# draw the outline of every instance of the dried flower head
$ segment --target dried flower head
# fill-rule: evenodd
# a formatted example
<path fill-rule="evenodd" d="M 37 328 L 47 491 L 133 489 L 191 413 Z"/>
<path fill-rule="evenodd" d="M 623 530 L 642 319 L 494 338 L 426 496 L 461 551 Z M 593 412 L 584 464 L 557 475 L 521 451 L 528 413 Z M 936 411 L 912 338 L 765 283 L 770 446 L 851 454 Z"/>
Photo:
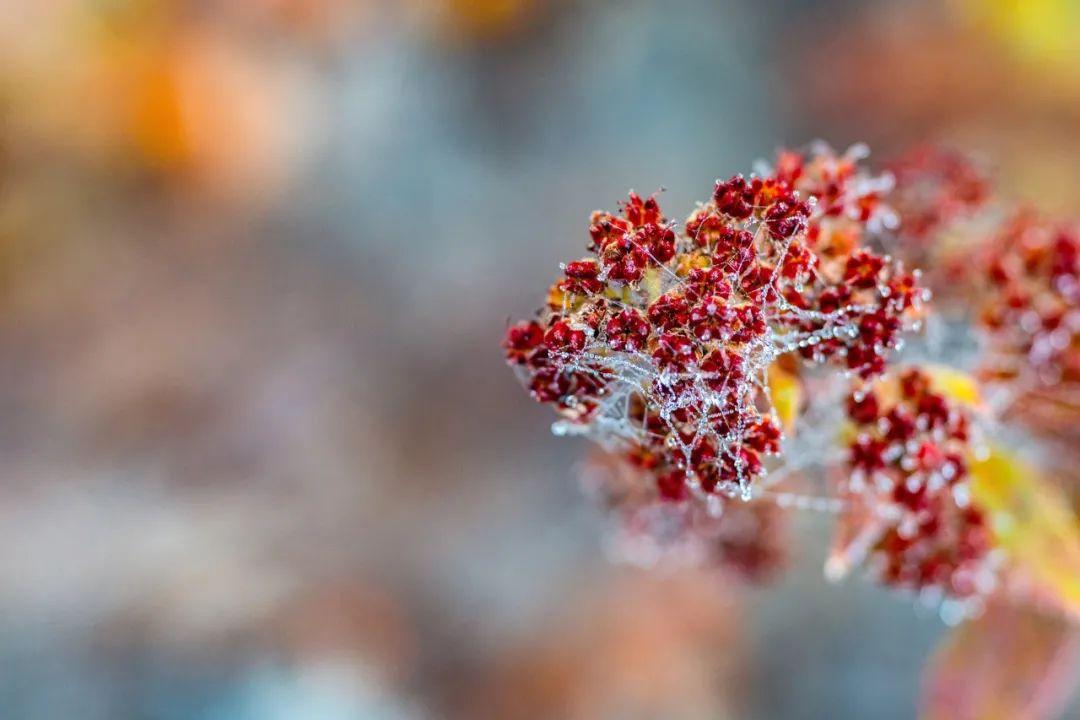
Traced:
<path fill-rule="evenodd" d="M 969 304 L 972 288 L 971 256 L 996 220 L 992 202 L 991 177 L 980 164 L 963 153 L 928 145 L 910 150 L 887 163 L 886 167 L 895 179 L 896 186 L 889 195 L 889 202 L 898 214 L 898 227 L 887 239 L 891 250 L 903 261 L 926 271 L 924 282 L 934 291 L 937 309 L 961 315 Z"/>
<path fill-rule="evenodd" d="M 985 300 L 980 321 L 989 338 L 990 351 L 985 370 L 997 378 L 1016 378 L 1027 384 L 1046 386 L 1080 382 L 1080 232 L 1076 228 L 1047 222 L 1031 212 L 1019 212 L 1008 221 L 988 244 L 984 266 Z"/>
<path fill-rule="evenodd" d="M 588 257 L 566 264 L 538 318 L 509 327 L 504 345 L 509 363 L 516 368 L 535 400 L 554 405 L 562 417 L 554 431 L 586 435 L 648 472 L 661 495 L 673 501 L 690 496 L 718 513 L 727 497 L 751 498 L 754 481 L 765 473 L 765 457 L 779 453 L 782 433 L 768 392 L 767 373 L 774 360 L 792 352 L 815 364 L 831 364 L 866 379 L 883 372 L 889 350 L 899 345 L 901 330 L 915 321 L 925 295 L 913 273 L 866 247 L 870 235 L 893 221 L 880 197 L 891 187 L 888 178 L 874 178 L 860 169 L 861 147 L 839 156 L 821 144 L 804 153 L 782 152 L 775 170 L 717 181 L 710 199 L 693 211 L 681 229 L 664 216 L 655 198 L 631 194 L 619 213 L 597 212 L 592 216 Z"/>
<path fill-rule="evenodd" d="M 968 464 L 972 457 L 972 425 L 967 409 L 933 389 L 932 377 L 916 367 L 853 393 L 847 401 L 847 415 L 854 428 L 848 456 L 849 473 L 840 486 L 843 497 L 868 515 L 863 538 L 853 547 L 854 553 L 868 551 L 870 563 L 881 580 L 889 585 L 922 592 L 936 592 L 951 600 L 981 596 L 994 587 L 994 572 L 990 560 L 991 536 L 984 513 L 971 502 L 968 481 Z"/>
<path fill-rule="evenodd" d="M 920 245 L 930 243 L 933 235 L 954 222 L 968 218 L 986 206 L 991 196 L 991 182 L 985 170 L 965 154 L 932 145 L 925 145 L 913 149 L 886 164 L 887 169 L 895 177 L 896 187 L 889 197 L 889 202 L 899 216 L 899 227 L 906 240 L 915 241 Z"/>

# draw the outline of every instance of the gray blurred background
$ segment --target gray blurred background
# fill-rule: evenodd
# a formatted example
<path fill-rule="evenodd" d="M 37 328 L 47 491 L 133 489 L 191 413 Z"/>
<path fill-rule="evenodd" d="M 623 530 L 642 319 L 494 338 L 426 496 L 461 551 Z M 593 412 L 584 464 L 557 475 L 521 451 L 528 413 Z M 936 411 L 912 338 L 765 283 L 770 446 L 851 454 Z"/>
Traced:
<path fill-rule="evenodd" d="M 503 364 L 498 345 L 507 322 L 535 310 L 562 262 L 583 254 L 589 212 L 614 205 L 629 188 L 654 192 L 671 215 L 681 219 L 720 177 L 747 170 L 778 147 L 823 138 L 840 147 L 866 139 L 880 155 L 928 138 L 977 149 L 995 162 L 1014 191 L 1054 208 L 1076 198 L 1080 103 L 1074 27 L 1036 26 L 1010 3 L 923 3 L 541 0 L 253 0 L 241 3 L 170 0 L 0 0 L 0 478 L 0 718 L 115 719 L 730 718 L 909 718 L 915 714 L 920 668 L 944 629 L 937 619 L 863 581 L 831 586 L 820 576 L 830 518 L 796 516 L 789 571 L 768 588 L 748 588 L 714 572 L 635 571 L 615 566 L 603 555 L 603 518 L 578 489 L 585 443 L 551 436 L 549 410 L 531 403 Z M 1000 88 L 1011 79 L 1025 80 L 1007 104 Z"/>

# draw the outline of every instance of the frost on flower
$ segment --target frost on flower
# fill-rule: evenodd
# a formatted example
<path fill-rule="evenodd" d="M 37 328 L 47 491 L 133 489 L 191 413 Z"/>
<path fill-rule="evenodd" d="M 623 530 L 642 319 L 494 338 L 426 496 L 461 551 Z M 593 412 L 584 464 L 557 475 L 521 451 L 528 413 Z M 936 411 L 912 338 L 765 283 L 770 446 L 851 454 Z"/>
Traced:
<path fill-rule="evenodd" d="M 631 193 L 619 213 L 595 212 L 589 228 L 588 256 L 565 264 L 538 317 L 509 327 L 504 342 L 507 358 L 535 400 L 552 405 L 560 416 L 555 432 L 585 435 L 644 471 L 662 499 L 698 502 L 717 515 L 728 497 L 752 498 L 755 483 L 765 474 L 767 457 L 780 454 L 782 431 L 768 388 L 769 366 L 786 354 L 866 379 L 880 375 L 904 328 L 916 321 L 924 295 L 916 274 L 869 248 L 874 234 L 893 225 L 896 218 L 881 200 L 891 187 L 890 176 L 871 177 L 857 164 L 866 151 L 858 146 L 841 156 L 821 144 L 805 152 L 781 152 L 774 167 L 754 176 L 717 181 L 710 199 L 696 208 L 681 226 L 664 215 L 656 199 Z"/>

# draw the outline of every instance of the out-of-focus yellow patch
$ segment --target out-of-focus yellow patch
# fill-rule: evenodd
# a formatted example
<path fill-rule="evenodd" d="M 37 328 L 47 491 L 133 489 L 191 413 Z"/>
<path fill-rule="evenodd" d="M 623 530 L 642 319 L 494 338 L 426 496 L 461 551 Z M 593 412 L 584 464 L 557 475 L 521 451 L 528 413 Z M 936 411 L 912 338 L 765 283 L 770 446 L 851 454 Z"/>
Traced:
<path fill-rule="evenodd" d="M 931 385 L 934 390 L 953 400 L 970 407 L 978 407 L 982 402 L 977 380 L 967 373 L 942 365 L 927 364 L 920 367 L 931 378 Z"/>
<path fill-rule="evenodd" d="M 1080 3 L 1075 0 L 962 0 L 961 6 L 970 19 L 980 24 L 992 35 L 1021 55 L 1031 60 L 1056 62 L 1075 57 L 1080 50 L 1076 40 L 1077 34 L 1080 30 Z"/>
<path fill-rule="evenodd" d="M 650 267 L 645 273 L 643 277 L 642 286 L 646 292 L 649 305 L 654 301 L 662 294 L 663 284 L 663 279 L 666 273 L 665 270 L 658 267 Z"/>
<path fill-rule="evenodd" d="M 1042 598 L 1055 604 L 1076 620 L 1080 620 L 1080 527 L 1064 494 L 1040 476 L 1038 472 L 1005 450 L 995 447 L 986 459 L 975 461 L 971 468 L 971 488 L 973 501 L 989 513 L 998 545 L 1007 553 L 1010 564 L 1033 588 Z"/>
<path fill-rule="evenodd" d="M 789 434 L 793 434 L 796 422 L 803 398 L 803 389 L 801 381 L 796 375 L 781 368 L 778 364 L 774 363 L 769 369 L 768 376 L 768 386 L 775 411 L 785 430 Z"/>

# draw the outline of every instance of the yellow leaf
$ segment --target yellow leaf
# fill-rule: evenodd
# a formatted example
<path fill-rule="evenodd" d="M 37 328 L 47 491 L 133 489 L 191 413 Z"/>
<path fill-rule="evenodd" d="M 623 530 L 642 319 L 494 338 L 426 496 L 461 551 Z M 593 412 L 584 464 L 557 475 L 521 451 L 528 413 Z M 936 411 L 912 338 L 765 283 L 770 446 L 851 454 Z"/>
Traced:
<path fill-rule="evenodd" d="M 973 407 L 979 406 L 982 401 L 978 381 L 967 373 L 942 365 L 927 364 L 920 367 L 930 378 L 932 389 L 962 404 Z"/>
<path fill-rule="evenodd" d="M 877 379 L 872 386 L 880 401 L 889 404 L 897 402 L 900 396 L 900 378 L 906 370 L 918 370 L 929 378 L 931 389 L 955 402 L 976 410 L 981 406 L 982 400 L 978 381 L 972 376 L 962 371 L 942 365 L 932 364 L 919 364 L 913 365 L 901 366 Z"/>
<path fill-rule="evenodd" d="M 1002 449 L 996 447 L 986 459 L 975 462 L 971 469 L 971 488 L 973 501 L 988 512 L 997 542 L 1007 555 L 1010 568 L 1044 600 L 1051 602 L 1073 618 L 1080 621 L 1080 528 L 1067 500 L 1060 490 L 1042 478 L 1037 471 Z"/>
<path fill-rule="evenodd" d="M 768 385 L 770 394 L 776 414 L 787 433 L 793 434 L 795 422 L 801 406 L 803 391 L 800 379 L 794 374 L 774 363 L 768 370 Z"/>

